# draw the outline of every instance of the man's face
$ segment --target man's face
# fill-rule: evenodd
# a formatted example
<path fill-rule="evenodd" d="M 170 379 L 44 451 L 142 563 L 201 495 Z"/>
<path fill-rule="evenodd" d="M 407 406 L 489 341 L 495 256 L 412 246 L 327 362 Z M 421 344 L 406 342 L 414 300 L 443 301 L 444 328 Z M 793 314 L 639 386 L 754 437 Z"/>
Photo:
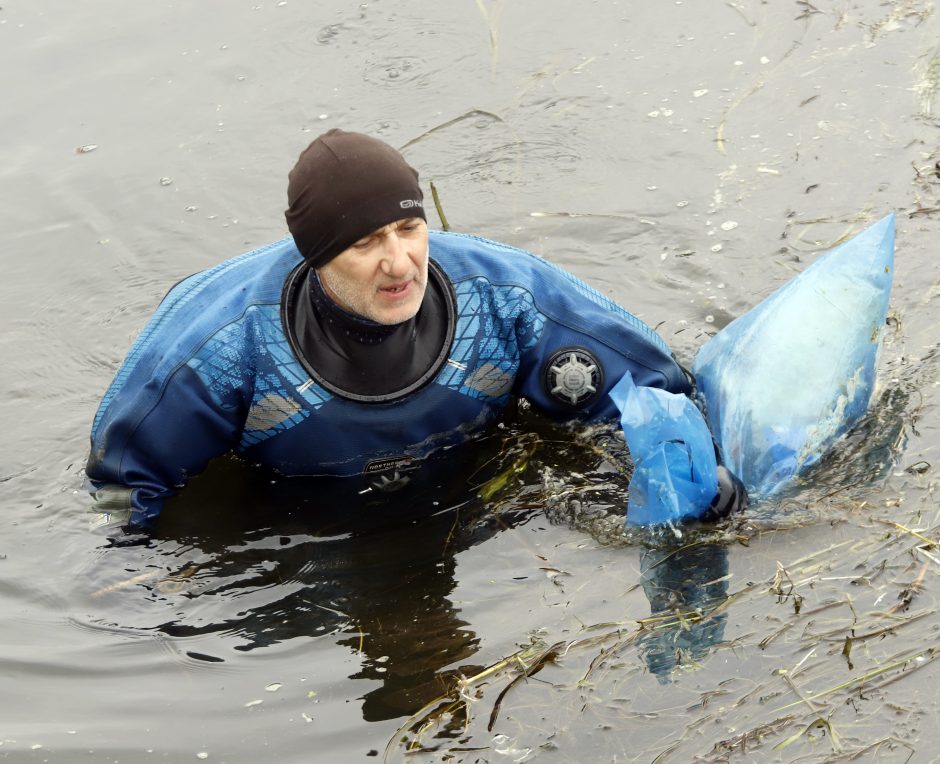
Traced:
<path fill-rule="evenodd" d="M 318 270 L 321 282 L 328 295 L 340 306 L 353 313 L 381 324 L 392 325 L 406 321 L 416 314 L 422 302 L 427 284 L 428 256 L 428 230 L 425 221 L 420 218 L 408 218 L 391 223 L 360 239 Z"/>

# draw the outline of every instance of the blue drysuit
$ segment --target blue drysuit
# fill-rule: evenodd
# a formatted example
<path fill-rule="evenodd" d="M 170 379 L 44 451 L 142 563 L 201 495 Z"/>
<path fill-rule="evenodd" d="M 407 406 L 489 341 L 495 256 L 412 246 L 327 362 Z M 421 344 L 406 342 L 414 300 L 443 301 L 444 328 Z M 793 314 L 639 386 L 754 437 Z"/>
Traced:
<path fill-rule="evenodd" d="M 101 403 L 93 424 L 87 474 L 95 488 L 117 489 L 132 510 L 132 521 L 142 525 L 158 515 L 165 500 L 215 457 L 233 451 L 252 463 L 267 465 L 285 475 L 359 476 L 400 464 L 415 464 L 432 452 L 464 442 L 496 419 L 514 396 L 527 398 L 535 407 L 557 418 L 614 419 L 618 413 L 607 393 L 628 370 L 636 384 L 688 394 L 690 382 L 663 342 L 648 326 L 567 272 L 525 251 L 465 234 L 430 232 L 430 259 L 452 288 L 454 332 L 445 363 L 421 389 L 389 402 L 358 402 L 328 392 L 306 371 L 285 334 L 281 304 L 286 280 L 303 261 L 290 237 L 187 278 L 170 291 L 137 339 Z"/>

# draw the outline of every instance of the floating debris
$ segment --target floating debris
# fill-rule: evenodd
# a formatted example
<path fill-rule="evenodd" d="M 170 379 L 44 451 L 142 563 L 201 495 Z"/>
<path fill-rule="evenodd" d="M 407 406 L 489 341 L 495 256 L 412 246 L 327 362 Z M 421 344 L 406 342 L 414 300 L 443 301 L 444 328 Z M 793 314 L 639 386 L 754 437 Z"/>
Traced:
<path fill-rule="evenodd" d="M 173 183 L 173 179 L 169 177 L 161 177 L 159 182 L 161 186 L 168 186 L 172 184 Z"/>
<path fill-rule="evenodd" d="M 98 144 L 87 144 L 76 148 L 76 153 L 79 154 L 89 153 L 96 150 L 98 148 Z"/>
<path fill-rule="evenodd" d="M 449 231 L 450 227 L 449 223 L 444 212 L 437 188 L 433 181 L 430 182 L 430 187 L 434 204 L 444 231 Z"/>
<path fill-rule="evenodd" d="M 111 584 L 94 591 L 91 596 L 96 598 L 123 589 L 152 580 L 163 574 L 163 571 L 155 570 L 139 574 L 134 576 Z"/>
<path fill-rule="evenodd" d="M 491 112 L 479 109 L 473 109 L 459 116 L 444 122 L 433 127 L 400 146 L 398 150 L 402 152 L 420 141 L 437 132 L 457 124 L 467 119 L 478 118 L 484 118 L 493 122 L 503 123 L 505 121 L 498 115 Z M 477 127 L 484 126 L 478 123 Z"/>
<path fill-rule="evenodd" d="M 278 682 L 267 685 L 265 688 L 265 691 L 272 693 L 279 691 L 282 687 L 282 683 L 276 683 Z"/>

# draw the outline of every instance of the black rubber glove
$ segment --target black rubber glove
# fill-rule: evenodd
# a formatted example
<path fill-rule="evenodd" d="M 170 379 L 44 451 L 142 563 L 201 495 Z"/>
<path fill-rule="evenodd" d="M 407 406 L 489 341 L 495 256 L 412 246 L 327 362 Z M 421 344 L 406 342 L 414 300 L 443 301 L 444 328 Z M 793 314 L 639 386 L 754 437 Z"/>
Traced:
<path fill-rule="evenodd" d="M 717 519 L 745 509 L 749 503 L 747 492 L 742 482 L 723 465 L 718 465 L 717 469 L 718 481 L 718 491 L 710 506 L 707 515 L 707 519 Z"/>

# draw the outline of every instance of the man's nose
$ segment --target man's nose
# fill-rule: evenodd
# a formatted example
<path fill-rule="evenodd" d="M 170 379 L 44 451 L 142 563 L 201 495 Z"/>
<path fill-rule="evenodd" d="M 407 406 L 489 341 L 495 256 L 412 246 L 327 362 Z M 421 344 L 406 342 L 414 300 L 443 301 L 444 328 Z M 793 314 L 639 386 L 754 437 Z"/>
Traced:
<path fill-rule="evenodd" d="M 382 269 L 385 274 L 391 276 L 404 274 L 407 270 L 409 261 L 407 249 L 407 242 L 400 237 L 396 232 L 391 232 L 385 238 L 383 242 L 383 252 L 381 264 Z"/>

